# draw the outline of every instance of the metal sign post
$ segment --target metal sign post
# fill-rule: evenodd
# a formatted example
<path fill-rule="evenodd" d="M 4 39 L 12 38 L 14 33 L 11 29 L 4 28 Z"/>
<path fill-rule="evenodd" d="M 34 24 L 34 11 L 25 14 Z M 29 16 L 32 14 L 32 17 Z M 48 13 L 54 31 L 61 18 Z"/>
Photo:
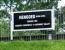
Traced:
<path fill-rule="evenodd" d="M 13 35 L 12 24 L 12 20 L 11 22 L 11 40 L 13 40 Z"/>
<path fill-rule="evenodd" d="M 10 36 L 10 40 L 13 40 L 13 15 L 11 11 L 11 17 L 10 28 L 11 32 Z"/>

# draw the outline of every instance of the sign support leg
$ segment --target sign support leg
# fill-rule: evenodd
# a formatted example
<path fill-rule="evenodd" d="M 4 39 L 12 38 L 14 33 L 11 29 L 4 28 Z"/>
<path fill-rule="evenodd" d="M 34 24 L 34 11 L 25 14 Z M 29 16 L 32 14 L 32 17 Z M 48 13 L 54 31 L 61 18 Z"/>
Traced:
<path fill-rule="evenodd" d="M 49 34 L 48 37 L 49 40 L 52 40 L 52 34 Z"/>
<path fill-rule="evenodd" d="M 11 25 L 10 30 L 10 40 L 13 40 L 13 30 L 12 27 L 13 29 L 12 23 L 13 25 L 12 21 L 12 19 L 10 25 Z"/>
<path fill-rule="evenodd" d="M 10 38 L 10 40 L 13 40 L 13 31 L 11 31 Z"/>

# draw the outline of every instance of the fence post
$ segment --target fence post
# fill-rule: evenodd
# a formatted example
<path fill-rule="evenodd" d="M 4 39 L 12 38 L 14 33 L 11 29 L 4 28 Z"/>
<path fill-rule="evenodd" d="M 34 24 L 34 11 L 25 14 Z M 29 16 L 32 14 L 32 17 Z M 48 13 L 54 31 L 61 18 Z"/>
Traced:
<path fill-rule="evenodd" d="M 30 33 L 30 42 L 31 40 L 31 34 L 32 30 Z"/>

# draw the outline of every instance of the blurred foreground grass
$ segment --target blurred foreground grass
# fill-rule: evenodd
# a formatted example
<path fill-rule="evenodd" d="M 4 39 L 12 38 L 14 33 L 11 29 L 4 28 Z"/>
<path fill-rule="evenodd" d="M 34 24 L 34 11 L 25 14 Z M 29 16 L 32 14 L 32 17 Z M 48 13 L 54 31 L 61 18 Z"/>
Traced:
<path fill-rule="evenodd" d="M 1 41 L 0 44 L 0 50 L 65 50 L 65 40 L 39 40 L 35 41 Z"/>

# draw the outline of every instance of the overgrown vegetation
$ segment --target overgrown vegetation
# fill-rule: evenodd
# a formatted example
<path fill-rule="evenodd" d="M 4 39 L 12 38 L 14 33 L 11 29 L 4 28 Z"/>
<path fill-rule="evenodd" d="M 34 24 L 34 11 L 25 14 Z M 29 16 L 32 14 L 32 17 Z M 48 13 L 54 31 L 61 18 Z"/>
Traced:
<path fill-rule="evenodd" d="M 0 6 L 2 10 L 0 10 L 0 36 L 6 36 L 6 35 L 9 36 L 10 33 L 10 21 L 11 21 L 11 18 L 10 18 L 11 16 L 10 16 L 10 12 L 12 12 L 12 11 L 39 10 L 39 9 L 52 9 L 53 6 L 57 9 L 58 0 L 49 0 L 47 2 L 45 0 L 34 0 L 34 1 L 33 0 L 26 0 L 26 4 L 23 4 L 23 3 L 25 0 L 0 0 Z M 24 35 L 30 35 L 30 33 L 34 35 L 36 35 L 36 34 L 48 34 L 48 33 L 55 33 L 58 29 L 59 28 L 59 22 L 58 22 L 58 18 L 56 22 L 57 24 L 56 25 L 57 25 L 56 27 L 58 28 L 55 31 L 52 31 L 52 30 L 51 31 L 46 31 L 45 29 L 44 31 L 39 31 L 37 32 L 37 31 L 31 31 L 31 32 L 14 32 L 15 37 L 16 35 L 23 35 L 24 34 Z M 8 20 L 5 22 L 6 19 L 8 18 L 9 20 Z M 2 22 L 2 21 L 4 21 Z M 2 7 L 3 7 L 3 8 Z M 9 23 L 8 23 L 9 22 Z M 33 33 L 34 33 L 34 34 Z"/>

